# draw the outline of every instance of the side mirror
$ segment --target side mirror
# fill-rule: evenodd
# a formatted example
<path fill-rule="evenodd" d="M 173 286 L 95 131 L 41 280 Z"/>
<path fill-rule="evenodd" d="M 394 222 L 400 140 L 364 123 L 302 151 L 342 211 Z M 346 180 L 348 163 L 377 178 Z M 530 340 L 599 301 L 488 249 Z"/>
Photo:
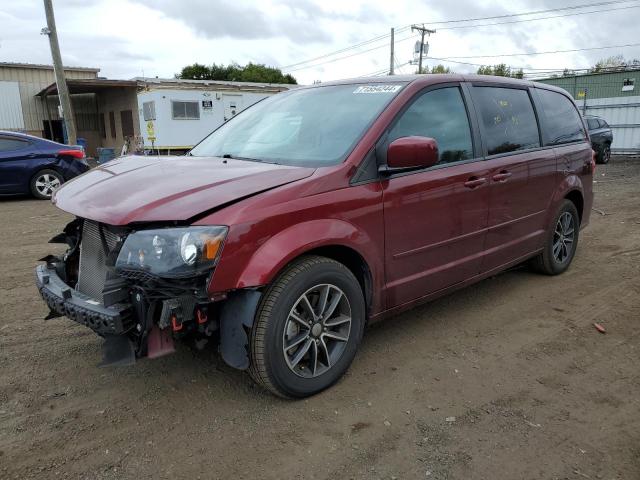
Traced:
<path fill-rule="evenodd" d="M 439 159 L 438 147 L 435 139 L 428 137 L 412 136 L 395 139 L 389 146 L 387 152 L 387 164 L 380 167 L 379 171 L 387 174 L 418 169 L 431 167 L 437 163 Z"/>

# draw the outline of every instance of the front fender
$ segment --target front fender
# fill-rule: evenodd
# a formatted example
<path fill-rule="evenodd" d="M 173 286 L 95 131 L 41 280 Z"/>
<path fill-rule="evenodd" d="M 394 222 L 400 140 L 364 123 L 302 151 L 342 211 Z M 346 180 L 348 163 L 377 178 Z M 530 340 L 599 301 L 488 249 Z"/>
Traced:
<path fill-rule="evenodd" d="M 371 273 L 373 284 L 378 285 L 381 280 L 382 262 L 382 252 L 376 252 L 375 243 L 365 231 L 346 221 L 337 219 L 317 219 L 303 222 L 290 226 L 264 241 L 259 247 L 249 254 L 242 248 L 232 253 L 229 258 L 225 258 L 226 250 L 220 264 L 216 269 L 211 282 L 211 290 L 219 292 L 237 289 L 262 286 L 270 283 L 287 264 L 304 253 L 321 247 L 340 246 L 349 248 L 357 252 L 367 264 Z M 239 227 L 236 233 L 233 226 L 228 235 L 240 237 L 247 234 L 246 229 Z"/>

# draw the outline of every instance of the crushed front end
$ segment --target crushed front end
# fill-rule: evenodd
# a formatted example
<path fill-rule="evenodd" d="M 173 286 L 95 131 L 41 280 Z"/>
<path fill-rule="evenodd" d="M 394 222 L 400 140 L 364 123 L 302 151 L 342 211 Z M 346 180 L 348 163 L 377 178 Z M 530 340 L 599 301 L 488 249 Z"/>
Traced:
<path fill-rule="evenodd" d="M 220 302 L 225 297 L 209 298 L 207 287 L 223 246 L 227 231 L 224 226 L 196 227 L 156 226 L 152 228 L 115 227 L 88 220 L 78 218 L 66 226 L 63 233 L 51 239 L 51 243 L 66 243 L 69 249 L 62 255 L 43 258 L 44 264 L 36 267 L 36 283 L 42 297 L 50 309 L 47 319 L 64 316 L 90 328 L 104 339 L 102 365 L 127 365 L 142 357 L 154 358 L 172 352 L 174 338 L 194 337 L 198 341 L 211 337 L 219 328 L 218 322 Z"/>

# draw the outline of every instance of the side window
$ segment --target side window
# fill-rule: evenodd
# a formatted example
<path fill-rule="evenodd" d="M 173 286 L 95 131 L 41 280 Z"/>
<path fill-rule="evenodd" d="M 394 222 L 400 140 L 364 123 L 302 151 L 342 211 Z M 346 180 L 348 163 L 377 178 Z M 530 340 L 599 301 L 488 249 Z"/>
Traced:
<path fill-rule="evenodd" d="M 155 105 L 155 101 L 149 101 L 147 102 L 143 102 L 143 117 L 145 121 L 156 120 Z"/>
<path fill-rule="evenodd" d="M 609 126 L 606 121 L 605 121 L 601 119 L 599 121 L 599 127 L 602 128 L 609 128 Z"/>
<path fill-rule="evenodd" d="M 542 108 L 542 121 L 546 135 L 545 145 L 558 145 L 582 140 L 586 138 L 581 118 L 574 103 L 562 94 L 544 89 L 538 89 L 538 95 Z"/>
<path fill-rule="evenodd" d="M 493 155 L 539 147 L 540 143 L 538 127 L 532 104 L 527 91 L 518 89 L 493 87 L 474 87 L 473 91 L 475 102 L 479 108 L 480 120 L 483 125 L 485 141 L 487 145 L 488 155 Z"/>
<path fill-rule="evenodd" d="M 389 142 L 401 137 L 414 136 L 430 137 L 435 139 L 438 144 L 440 158 L 438 164 L 448 163 L 473 158 L 473 149 L 471 131 L 467 113 L 459 87 L 447 87 L 427 92 L 422 95 L 405 111 L 392 128 L 389 134 Z"/>
<path fill-rule="evenodd" d="M 175 101 L 171 100 L 172 108 L 172 119 L 178 119 L 197 120 L 200 118 L 199 103 L 196 101 Z"/>
<path fill-rule="evenodd" d="M 587 119 L 587 123 L 589 131 L 594 130 L 600 128 L 599 121 L 596 119 Z"/>
<path fill-rule="evenodd" d="M 0 152 L 9 151 L 15 151 L 20 150 L 26 148 L 29 144 L 29 142 L 19 139 L 10 138 L 6 137 L 0 137 Z"/>

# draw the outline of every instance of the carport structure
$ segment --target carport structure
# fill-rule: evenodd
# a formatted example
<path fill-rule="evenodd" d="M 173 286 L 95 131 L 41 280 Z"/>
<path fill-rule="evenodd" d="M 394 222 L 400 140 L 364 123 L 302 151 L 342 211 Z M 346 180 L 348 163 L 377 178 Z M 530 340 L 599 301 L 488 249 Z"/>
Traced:
<path fill-rule="evenodd" d="M 88 154 L 95 155 L 97 147 L 108 147 L 120 149 L 127 139 L 139 136 L 139 123 L 137 119 L 137 100 L 138 80 L 117 80 L 97 78 L 95 79 L 68 79 L 67 83 L 71 97 L 78 133 L 78 137 L 86 139 Z M 46 120 L 45 125 L 45 136 L 56 138 L 60 136 L 62 125 L 57 109 L 58 101 L 57 97 L 58 93 L 56 84 L 52 83 L 36 94 L 42 101 L 45 107 Z"/>

